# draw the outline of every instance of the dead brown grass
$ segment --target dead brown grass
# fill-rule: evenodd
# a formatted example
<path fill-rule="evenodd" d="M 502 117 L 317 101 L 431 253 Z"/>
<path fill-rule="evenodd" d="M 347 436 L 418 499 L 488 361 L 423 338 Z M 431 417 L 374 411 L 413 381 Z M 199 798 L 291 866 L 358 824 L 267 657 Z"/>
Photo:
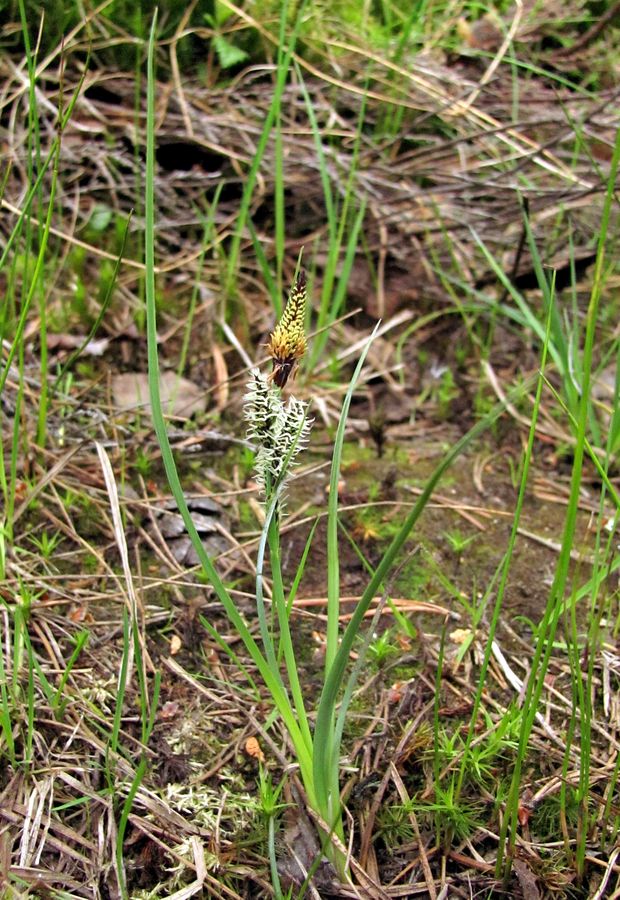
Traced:
<path fill-rule="evenodd" d="M 132 75 L 95 69 L 87 73 L 74 116 L 63 140 L 60 190 L 53 231 L 58 256 L 69 263 L 49 279 L 49 307 L 66 332 L 84 331 L 105 263 L 116 259 L 113 226 L 93 235 L 91 214 L 102 205 L 121 218 L 135 208 L 128 256 L 102 333 L 109 339 L 104 363 L 91 362 L 67 395 L 62 385 L 52 401 L 47 448 L 33 446 L 39 393 L 37 316 L 28 323 L 24 383 L 14 371 L 2 398 L 2 439 L 10 446 L 17 390 L 25 390 L 19 432 L 18 495 L 2 593 L 2 646 L 5 682 L 12 694 L 15 765 L 4 752 L 0 775 L 0 872 L 5 896 L 116 898 L 124 881 L 131 897 L 255 897 L 271 895 L 257 790 L 258 761 L 245 750 L 248 737 L 257 737 L 275 778 L 290 770 L 288 749 L 277 727 L 266 730 L 269 702 L 250 680 L 255 675 L 207 588 L 171 545 L 169 500 L 150 423 L 114 405 L 111 381 L 116 371 L 141 369 L 145 348 L 140 328 L 142 143 Z M 342 504 L 355 529 L 355 510 L 372 505 L 367 484 L 380 482 L 388 526 L 418 487 L 409 482 L 458 430 L 480 382 L 479 373 L 462 378 L 462 409 L 443 416 L 432 390 L 418 407 L 413 399 L 426 389 L 415 359 L 421 346 L 442 358 L 458 329 L 428 320 L 398 356 L 397 337 L 422 313 L 450 305 L 446 287 L 458 281 L 495 291 L 495 278 L 471 237 L 475 230 L 516 280 L 531 277 L 529 252 L 515 253 L 523 227 L 518 192 L 529 197 L 533 227 L 551 265 L 567 266 L 569 232 L 577 260 L 590 261 L 605 181 L 603 173 L 620 106 L 616 87 L 591 97 L 527 76 L 513 84 L 501 44 L 484 66 L 468 57 L 422 56 L 401 69 L 343 40 L 332 44 L 342 71 L 300 58 L 335 187 L 348 178 L 363 95 L 368 102 L 356 178 L 357 191 L 368 198 L 363 241 L 350 284 L 349 303 L 388 320 L 365 373 L 366 393 L 352 418 L 351 439 L 362 443 L 363 468 L 346 470 Z M 441 845 L 425 802 L 432 796 L 431 731 L 438 652 L 430 618 L 414 618 L 419 636 L 405 638 L 397 661 L 370 673 L 360 688 L 347 747 L 345 786 L 357 889 L 318 884 L 314 896 L 403 897 L 510 893 L 528 898 L 617 894 L 620 870 L 608 814 L 618 815 L 610 778 L 618 757 L 620 659 L 615 643 L 604 643 L 594 665 L 595 744 L 590 782 L 590 803 L 600 810 L 588 839 L 587 884 L 575 885 L 571 864 L 575 836 L 565 821 L 554 839 L 542 831 L 540 810 L 578 777 L 577 746 L 566 748 L 572 677 L 562 654 L 556 656 L 531 745 L 540 753 L 524 779 L 518 854 L 511 883 L 501 886 L 494 877 L 500 809 L 491 782 L 477 787 L 485 825 Z M 175 366 L 192 285 L 200 272 L 201 289 L 188 373 L 209 396 L 209 415 L 197 427 L 170 425 L 189 493 L 213 503 L 218 565 L 251 619 L 248 585 L 259 514 L 253 484 L 239 452 L 239 384 L 271 317 L 256 261 L 245 252 L 233 325 L 224 320 L 220 290 L 222 262 L 272 91 L 270 67 L 246 71 L 225 89 L 207 90 L 173 68 L 158 90 L 157 256 L 162 287 L 162 358 Z M 468 636 L 456 600 L 489 581 L 498 559 L 492 553 L 464 564 L 440 543 L 448 526 L 471 526 L 493 548 L 500 546 L 515 496 L 504 460 L 517 455 L 527 416 L 511 409 L 510 426 L 432 509 L 419 541 L 458 588 L 453 595 L 429 576 L 423 597 L 407 597 L 400 610 L 430 598 L 451 609 L 439 717 L 449 733 L 466 726 L 487 630 L 486 619 Z M 300 245 L 321 244 L 326 220 L 315 147 L 299 85 L 289 85 L 283 107 L 288 269 L 292 272 Z M 557 550 L 540 522 L 555 522 L 568 493 L 555 459 L 541 469 L 510 600 L 513 612 L 534 616 Z M 0 59 L 2 135 L 9 170 L 3 197 L 3 240 L 13 226 L 28 186 L 24 121 L 28 97 L 22 69 L 7 57 Z M 519 697 L 532 659 L 527 630 L 505 621 L 498 635 L 484 697 L 488 716 L 475 740 L 483 741 Z M 304 513 L 323 499 L 327 438 L 316 446 L 320 459 L 298 478 L 299 502 L 283 532 L 293 561 L 308 533 Z M 274 150 L 268 148 L 252 202 L 252 221 L 268 258 L 272 255 Z M 53 139 L 61 78 L 56 56 L 41 65 L 38 99 L 43 150 Z M 311 690 L 321 651 L 322 618 L 306 593 L 297 612 L 301 640 L 308 644 L 307 682 Z M 517 351 L 506 341 L 494 348 L 493 391 L 536 362 L 526 341 Z M 342 389 L 331 385 L 327 361 L 300 390 L 314 393 L 318 420 L 331 427 Z M 151 692 L 158 672 L 162 690 L 150 743 L 141 741 L 140 676 Z M 368 417 L 383 409 L 389 462 L 370 463 Z M 90 639 L 66 681 L 62 708 L 54 706 L 44 685 L 58 686 L 82 630 Z M 356 322 L 334 328 L 333 345 L 345 365 L 360 337 Z M 283 875 L 299 874 L 289 860 L 300 848 L 294 822 L 282 831 Z M 364 572 L 352 551 L 346 558 L 347 593 L 355 598 Z M 538 436 L 552 454 L 565 437 L 548 415 Z M 21 607 L 32 654 L 16 654 L 12 639 Z M 85 312 L 75 312 L 73 275 L 76 265 L 89 289 Z M 202 613 L 244 664 L 239 668 L 199 624 Z M 108 746 L 121 683 L 126 686 L 116 753 Z M 46 559 L 33 543 L 43 532 L 60 536 L 57 549 Z M 309 593 L 322 596 L 324 559 L 317 550 Z M 221 184 L 210 240 L 204 247 L 204 215 Z M 77 85 L 80 72 L 69 64 L 61 80 L 65 96 Z M 375 536 L 362 530 L 355 535 L 372 561 Z M 123 641 L 123 612 L 136 629 L 136 643 Z M 610 617 L 617 601 L 617 575 L 610 573 Z M 510 766 L 509 757 L 495 760 L 497 784 Z M 405 808 L 398 832 L 386 813 Z M 143 760 L 146 771 L 130 800 L 133 779 Z M 51 362 L 62 365 L 70 351 L 61 345 Z M 588 565 L 586 536 L 576 562 Z M 403 122 L 393 136 L 389 123 L 398 112 Z M 366 72 L 372 62 L 376 79 L 367 91 Z M 317 283 L 326 257 L 316 254 Z M 120 854 L 117 829 L 127 825 Z"/>

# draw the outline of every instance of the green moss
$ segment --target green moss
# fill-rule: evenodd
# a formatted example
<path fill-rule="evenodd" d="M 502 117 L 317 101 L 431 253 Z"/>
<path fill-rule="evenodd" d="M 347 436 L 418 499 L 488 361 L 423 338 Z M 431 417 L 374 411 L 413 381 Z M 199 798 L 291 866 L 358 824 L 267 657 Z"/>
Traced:
<path fill-rule="evenodd" d="M 564 800 L 559 792 L 545 797 L 532 813 L 529 824 L 532 832 L 540 842 L 556 841 L 562 833 L 562 818 L 566 823 L 570 832 L 576 830 L 579 816 L 579 803 L 575 789 L 567 784 Z"/>

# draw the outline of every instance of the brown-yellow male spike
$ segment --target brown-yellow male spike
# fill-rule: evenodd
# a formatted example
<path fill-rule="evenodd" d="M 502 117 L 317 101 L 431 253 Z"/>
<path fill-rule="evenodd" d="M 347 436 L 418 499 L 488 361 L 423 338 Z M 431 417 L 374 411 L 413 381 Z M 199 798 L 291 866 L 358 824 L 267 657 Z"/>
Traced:
<path fill-rule="evenodd" d="M 305 271 L 301 269 L 291 290 L 285 310 L 280 321 L 276 326 L 267 345 L 268 352 L 272 358 L 273 368 L 270 378 L 280 389 L 284 387 L 296 363 L 306 353 L 307 343 L 304 328 L 307 288 L 307 281 Z"/>

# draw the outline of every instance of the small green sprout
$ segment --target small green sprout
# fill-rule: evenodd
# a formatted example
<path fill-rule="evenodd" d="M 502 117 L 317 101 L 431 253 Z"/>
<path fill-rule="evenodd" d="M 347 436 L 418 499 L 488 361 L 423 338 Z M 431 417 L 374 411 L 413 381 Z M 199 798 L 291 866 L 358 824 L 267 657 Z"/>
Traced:
<path fill-rule="evenodd" d="M 460 556 L 465 549 L 476 539 L 477 535 L 475 534 L 468 536 L 463 535 L 457 528 L 453 530 L 444 532 L 443 536 L 446 540 L 455 554 Z"/>
<path fill-rule="evenodd" d="M 29 539 L 41 555 L 42 559 L 49 560 L 55 551 L 62 539 L 62 534 L 58 531 L 51 534 L 45 531 L 38 536 L 31 535 Z"/>

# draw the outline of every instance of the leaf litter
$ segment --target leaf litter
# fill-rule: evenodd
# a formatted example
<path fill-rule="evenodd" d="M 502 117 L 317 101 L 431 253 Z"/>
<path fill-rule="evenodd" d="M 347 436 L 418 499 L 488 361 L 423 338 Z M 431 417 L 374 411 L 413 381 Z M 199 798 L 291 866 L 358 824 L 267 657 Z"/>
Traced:
<path fill-rule="evenodd" d="M 103 336 L 83 353 L 102 352 L 109 384 L 97 380 L 53 399 L 49 447 L 39 453 L 30 442 L 19 460 L 15 545 L 7 550 L 2 616 L 4 677 L 14 694 L 13 741 L 24 766 L 3 759 L 0 805 L 3 888 L 78 897 L 118 897 L 124 880 L 132 897 L 270 896 L 256 787 L 259 764 L 283 772 L 288 758 L 277 727 L 261 731 L 269 711 L 246 658 L 238 668 L 230 659 L 242 651 L 188 553 L 172 546 L 184 534 L 163 486 L 145 401 L 149 395 L 143 373 L 121 371 L 111 348 L 120 321 L 139 310 L 137 286 L 142 261 L 129 255 L 124 265 L 119 304 L 103 322 Z M 366 315 L 405 315 L 374 358 L 348 437 L 364 461 L 344 474 L 343 514 L 355 529 L 356 509 L 373 509 L 380 531 L 389 527 L 456 426 L 442 416 L 437 389 L 443 373 L 423 385 L 427 399 L 416 406 L 424 372 L 415 357 L 430 346 L 440 360 L 459 330 L 428 323 L 398 357 L 399 332 L 434 307 L 449 310 L 442 273 L 456 259 L 464 280 L 481 291 L 495 279 L 472 237 L 472 229 L 524 284 L 533 267 L 528 250 L 514 259 L 521 218 L 515 187 L 518 178 L 532 185 L 532 222 L 538 238 L 567 210 L 571 222 L 549 237 L 548 256 L 558 270 L 571 262 L 565 248 L 570 227 L 577 262 L 590 260 L 602 195 L 597 159 L 608 150 L 618 115 L 618 90 L 608 87 L 594 97 L 532 79 L 520 84 L 523 121 L 512 121 L 512 83 L 500 73 L 489 87 L 473 62 L 419 59 L 401 108 L 420 116 L 417 143 L 403 132 L 390 158 L 368 143 L 355 176 L 368 201 L 366 236 L 377 266 L 371 273 L 366 254 L 357 258 L 350 293 Z M 504 889 L 494 877 L 499 815 L 493 788 L 510 762 L 509 740 L 491 763 L 490 778 L 471 783 L 468 799 L 486 810 L 442 846 L 435 842 L 430 728 L 439 666 L 443 669 L 438 716 L 448 738 L 466 724 L 489 622 L 483 615 L 474 629 L 457 599 L 473 601 L 491 578 L 498 557 L 476 550 L 462 560 L 439 546 L 437 535 L 466 521 L 494 548 L 504 539 L 514 493 L 505 459 L 515 458 L 527 418 L 517 409 L 479 469 L 468 465 L 429 510 L 418 538 L 431 567 L 409 571 L 408 603 L 421 598 L 438 609 L 412 615 L 408 648 L 376 669 L 360 687 L 343 767 L 343 789 L 350 811 L 352 867 L 365 897 L 462 896 Z M 598 810 L 586 845 L 587 883 L 575 888 L 569 834 L 545 830 L 555 799 L 578 783 L 577 749 L 564 745 L 571 709 L 571 675 L 563 655 L 555 652 L 532 740 L 536 756 L 524 778 L 518 851 L 510 893 L 529 898 L 602 894 L 618 878 L 618 852 L 604 842 L 619 800 L 606 789 L 618 755 L 618 647 L 609 640 L 594 663 L 595 728 L 588 801 Z M 229 88 L 208 92 L 195 83 L 161 93 L 157 254 L 162 280 L 189 288 L 196 277 L 217 284 L 218 263 L 209 258 L 198 275 L 205 187 L 225 183 L 231 194 L 217 205 L 214 247 L 232 228 L 239 200 L 236 167 L 252 159 L 270 91 L 248 71 Z M 211 344 L 219 322 L 209 299 L 199 309 L 194 348 L 189 380 L 163 373 L 168 415 L 199 421 L 178 436 L 189 489 L 198 488 L 192 516 L 224 576 L 234 580 L 240 608 L 252 618 L 248 585 L 257 530 L 243 503 L 254 490 L 228 437 L 239 439 L 239 387 L 246 377 L 234 342 Z M 63 186 L 53 232 L 62 247 L 87 249 L 86 276 L 94 285 L 110 250 L 87 235 L 95 216 L 127 216 L 144 175 L 133 141 L 134 85 L 125 74 L 92 70 L 62 152 Z M 531 631 L 554 560 L 568 484 L 541 451 L 541 472 L 526 513 L 528 532 L 518 546 L 506 620 L 500 623 L 487 680 L 479 735 L 492 732 L 519 701 L 532 657 Z M 293 84 L 286 92 L 283 135 L 291 258 L 325 220 L 312 140 L 298 124 L 305 116 L 301 94 Z M 362 51 L 354 50 L 350 84 L 306 76 L 334 169 L 348 172 L 364 75 Z M 292 793 L 282 832 L 281 875 L 297 885 L 318 852 L 302 799 Z M 399 475 L 385 490 L 383 519 L 367 485 L 382 484 L 386 465 L 372 461 L 372 380 L 386 387 L 381 452 L 394 459 Z M 246 327 L 256 346 L 270 329 L 269 306 L 260 274 L 246 267 L 243 274 Z M 321 614 L 311 602 L 324 596 L 323 558 L 318 548 L 297 611 L 300 640 L 322 633 Z M 36 328 L 31 328 L 26 349 L 23 428 L 32 437 L 40 391 Z M 267 148 L 253 211 L 264 245 L 274 201 L 274 150 Z M 161 673 L 161 694 L 150 745 L 142 744 L 139 676 L 150 687 Z M 185 453 L 185 442 L 213 408 L 220 412 L 223 441 Z M 15 160 L 1 201 L 7 217 L 15 217 L 25 185 L 18 145 L 10 145 Z M 301 469 L 294 482 L 291 513 L 325 486 L 320 474 Z M 141 758 L 148 766 L 129 808 L 120 872 L 117 849 L 119 816 Z M 3 441 L 10 439 L 20 373 L 12 370 L 2 400 Z M 363 332 L 364 319 L 334 328 L 334 349 L 345 356 Z M 320 372 L 311 389 L 329 422 L 339 400 Z M 346 548 L 342 563 L 352 598 L 365 576 L 359 556 Z M 291 572 L 309 526 L 293 517 L 287 532 Z M 85 622 L 90 636 L 65 680 L 62 707 L 53 698 Z M 124 657 L 128 662 L 116 753 L 109 743 Z M 61 543 L 47 561 L 31 551 L 40 532 L 59 533 Z M 517 369 L 497 345 L 496 386 L 509 385 Z M 555 454 L 563 437 L 551 418 L 540 434 L 541 449 Z M 326 874 L 315 873 L 314 893 L 354 895 Z M 136 476 L 131 466 L 137 446 L 155 461 L 153 472 Z M 53 134 L 53 89 L 40 109 L 42 135 Z M 14 635 L 27 633 L 30 655 L 13 668 Z M 49 348 L 71 351 L 84 338 L 67 330 Z M 571 143 L 569 121 L 579 121 L 592 152 Z M 6 91 L 2 107 L 17 122 L 21 95 Z M 449 629 L 446 658 L 439 659 L 437 630 L 445 616 Z M 161 352 L 175 364 L 174 313 L 163 317 L 173 329 Z M 106 448 L 113 480 L 105 479 L 94 443 Z M 369 97 L 368 124 L 379 122 L 383 100 Z M 583 497 L 583 548 L 594 495 Z M 60 307 L 71 285 L 59 282 L 50 302 Z M 468 47 L 479 50 L 485 35 L 463 30 Z M 368 556 L 382 552 L 365 522 Z M 610 603 L 617 602 L 617 570 L 608 579 Z M 123 634 L 123 609 L 135 628 L 133 642 Z M 486 48 L 497 54 L 502 45 L 492 27 Z M 467 374 L 457 390 L 469 402 L 472 378 Z M 192 148 L 196 160 L 188 169 L 174 166 Z M 203 630 L 200 615 L 214 625 L 220 640 Z M 341 140 L 329 142 L 330 121 L 336 123 Z M 580 548 L 576 563 L 582 574 L 589 561 Z M 7 86 L 15 72 L 1 59 Z M 127 478 L 133 490 L 113 492 Z M 308 685 L 316 660 L 307 659 Z M 50 84 L 59 76 L 48 64 Z"/>

